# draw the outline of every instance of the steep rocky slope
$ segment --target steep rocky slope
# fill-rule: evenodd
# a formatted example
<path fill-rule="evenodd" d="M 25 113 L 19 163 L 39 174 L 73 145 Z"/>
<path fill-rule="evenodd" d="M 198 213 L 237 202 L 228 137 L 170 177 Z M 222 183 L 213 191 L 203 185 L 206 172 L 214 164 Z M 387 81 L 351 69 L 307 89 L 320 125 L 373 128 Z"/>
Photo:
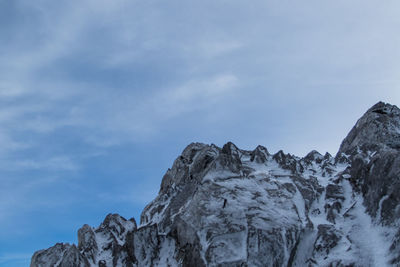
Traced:
<path fill-rule="evenodd" d="M 36 252 L 32 258 L 31 266 L 347 266 L 400 266 L 400 232 L 399 228 L 400 208 L 400 111 L 397 107 L 380 102 L 371 108 L 357 123 L 343 142 L 335 158 L 328 154 L 323 155 L 313 150 L 304 159 L 280 151 L 272 156 L 265 147 L 259 146 L 253 151 L 243 151 L 230 142 L 220 148 L 214 145 L 194 143 L 186 148 L 163 177 L 159 194 L 142 212 L 140 227 L 136 226 L 134 219 L 127 220 L 118 215 L 108 215 L 102 224 L 95 229 L 85 224 L 78 232 L 79 245 L 57 244 L 49 249 Z"/>

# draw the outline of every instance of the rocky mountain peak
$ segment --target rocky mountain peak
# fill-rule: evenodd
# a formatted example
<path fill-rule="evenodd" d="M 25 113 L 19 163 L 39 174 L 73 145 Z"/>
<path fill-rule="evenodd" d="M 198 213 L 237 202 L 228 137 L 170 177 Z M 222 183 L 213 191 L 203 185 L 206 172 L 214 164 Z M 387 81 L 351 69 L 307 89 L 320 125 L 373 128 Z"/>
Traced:
<path fill-rule="evenodd" d="M 229 155 L 235 154 L 237 155 L 239 154 L 239 150 L 235 144 L 231 142 L 229 142 L 225 144 L 222 148 L 221 152 L 226 154 Z"/>
<path fill-rule="evenodd" d="M 254 149 L 251 153 L 251 161 L 255 161 L 257 163 L 265 163 L 270 155 L 270 154 L 266 148 L 260 145 L 258 145 L 255 150 Z"/>
<path fill-rule="evenodd" d="M 371 112 L 380 114 L 385 115 L 394 116 L 398 116 L 400 115 L 400 111 L 397 107 L 397 106 L 389 104 L 390 103 L 385 103 L 381 101 L 377 103 L 368 110 L 367 113 Z"/>
<path fill-rule="evenodd" d="M 200 143 L 192 143 L 185 148 L 180 156 L 175 160 L 171 169 L 168 169 L 162 180 L 160 191 L 161 192 L 165 193 L 169 190 L 174 188 L 181 187 L 190 182 L 200 182 L 201 179 L 204 173 L 211 167 L 211 163 L 213 163 L 219 154 L 221 149 L 214 145 L 208 145 Z"/>
<path fill-rule="evenodd" d="M 84 267 L 97 266 L 101 267 L 122 266 L 132 267 L 157 266 L 290 266 L 335 266 L 339 267 L 352 266 L 400 266 L 400 177 L 400 150 L 395 146 L 399 136 L 399 111 L 397 107 L 380 102 L 366 112 L 343 142 L 336 160 L 327 152 L 324 156 L 315 149 L 302 158 L 279 151 L 272 156 L 265 147 L 257 146 L 253 151 L 241 150 L 230 141 L 221 148 L 212 144 L 193 143 L 187 146 L 163 177 L 159 194 L 144 209 L 141 215 L 141 222 L 138 228 L 134 219 L 127 220 L 117 214 L 109 214 L 97 228 L 84 225 L 78 232 L 78 246 L 60 243 L 48 249 L 39 251 L 33 255 L 31 266 Z"/>
<path fill-rule="evenodd" d="M 326 155 L 325 157 L 317 151 L 315 150 L 313 150 L 307 154 L 304 158 L 304 160 L 309 161 L 307 162 L 316 161 L 317 163 L 321 163 L 325 158 L 327 158 L 329 159 L 329 155 Z"/>
<path fill-rule="evenodd" d="M 379 102 L 372 107 L 360 118 L 347 136 L 343 141 L 340 147 L 338 154 L 344 153 L 350 155 L 359 153 L 361 151 L 365 152 L 368 151 L 375 151 L 385 147 L 396 149 L 400 149 L 400 109 L 396 106 L 381 102 Z"/>
<path fill-rule="evenodd" d="M 106 229 L 111 230 L 114 234 L 114 235 L 118 236 L 124 233 L 124 232 L 131 231 L 137 228 L 136 222 L 134 218 L 127 220 L 118 214 L 108 214 L 104 220 L 99 227 L 99 229 Z"/>
<path fill-rule="evenodd" d="M 243 155 L 242 151 L 237 148 L 232 142 L 227 142 L 222 148 L 216 160 L 214 167 L 218 169 L 223 169 L 228 170 L 235 173 L 239 172 L 242 164 L 241 159 L 242 153 Z"/>
<path fill-rule="evenodd" d="M 326 152 L 324 156 L 324 159 L 327 160 L 331 160 L 333 158 L 331 154 L 328 152 Z"/>

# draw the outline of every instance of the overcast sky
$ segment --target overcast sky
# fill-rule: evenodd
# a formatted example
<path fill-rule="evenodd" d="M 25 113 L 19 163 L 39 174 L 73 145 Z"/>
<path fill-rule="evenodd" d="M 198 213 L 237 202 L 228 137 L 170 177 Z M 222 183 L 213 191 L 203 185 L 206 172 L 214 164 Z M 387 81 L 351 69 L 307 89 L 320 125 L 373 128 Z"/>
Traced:
<path fill-rule="evenodd" d="M 232 141 L 242 149 L 253 149 L 260 143 L 274 153 L 280 150 L 301 156 L 314 149 L 335 154 L 342 140 L 361 115 L 371 106 L 380 100 L 400 105 L 400 4 L 398 0 L 376 1 L 354 0 L 261 1 L 209 0 L 201 1 L 57 0 L 0 0 L 0 266 L 27 266 L 33 251 L 51 246 L 57 242 L 76 242 L 76 231 L 85 223 L 97 226 L 107 214 L 117 212 L 126 217 L 134 217 L 138 221 L 141 210 L 157 194 L 163 174 L 188 143 L 196 141 L 220 145 Z"/>

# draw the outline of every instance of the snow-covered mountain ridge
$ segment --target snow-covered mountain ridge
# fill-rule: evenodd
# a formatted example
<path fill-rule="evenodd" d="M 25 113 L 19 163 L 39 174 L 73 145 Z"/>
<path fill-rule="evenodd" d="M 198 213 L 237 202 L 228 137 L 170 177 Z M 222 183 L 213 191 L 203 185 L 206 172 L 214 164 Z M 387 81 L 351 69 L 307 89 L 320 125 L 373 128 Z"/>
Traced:
<path fill-rule="evenodd" d="M 163 177 L 159 194 L 142 212 L 140 225 L 138 227 L 134 219 L 127 220 L 116 214 L 110 214 L 99 227 L 95 228 L 85 225 L 78 231 L 78 246 L 59 243 L 49 249 L 37 251 L 32 257 L 31 266 L 228 266 L 400 266 L 400 110 L 395 106 L 379 102 L 365 113 L 342 143 L 335 158 L 328 154 L 323 155 L 313 150 L 304 159 L 280 151 L 272 156 L 265 147 L 259 146 L 253 151 L 241 150 L 230 142 L 221 147 L 197 143 L 189 144 Z"/>

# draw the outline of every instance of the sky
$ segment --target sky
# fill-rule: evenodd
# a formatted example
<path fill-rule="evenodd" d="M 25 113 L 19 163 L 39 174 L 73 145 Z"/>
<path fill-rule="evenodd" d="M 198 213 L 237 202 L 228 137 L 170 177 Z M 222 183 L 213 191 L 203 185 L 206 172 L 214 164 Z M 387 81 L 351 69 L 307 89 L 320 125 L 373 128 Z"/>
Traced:
<path fill-rule="evenodd" d="M 261 1 L 213 0 L 196 1 L 74 0 L 0 0 L 0 266 L 28 266 L 34 251 L 50 247 L 58 242 L 77 243 L 77 230 L 85 223 L 97 227 L 108 213 L 118 213 L 127 218 L 133 217 L 139 222 L 140 211 L 157 195 L 163 174 L 189 143 L 197 141 L 221 146 L 228 141 L 234 142 L 239 148 L 251 150 L 261 143 L 273 154 L 282 149 L 287 153 L 304 156 L 311 150 L 336 154 L 341 141 L 364 112 L 379 100 L 400 106 L 400 2 L 396 0 L 380 1 L 360 0 L 308 1 L 266 0 Z"/>

